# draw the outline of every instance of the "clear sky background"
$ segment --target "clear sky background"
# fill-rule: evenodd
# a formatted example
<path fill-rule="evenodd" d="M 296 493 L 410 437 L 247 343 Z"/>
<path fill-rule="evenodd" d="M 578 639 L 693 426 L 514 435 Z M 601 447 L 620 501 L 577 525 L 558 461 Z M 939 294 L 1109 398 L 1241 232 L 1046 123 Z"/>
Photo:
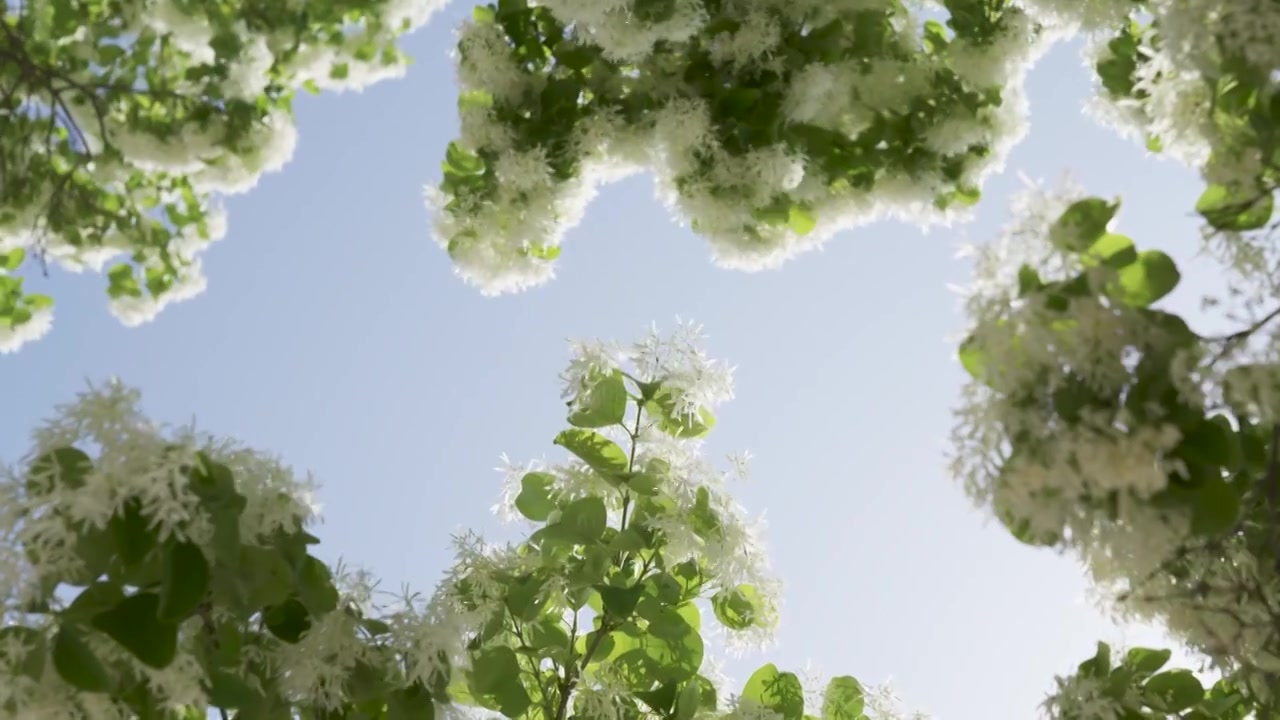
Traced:
<path fill-rule="evenodd" d="M 28 287 L 59 298 L 55 328 L 45 339 L 0 359 L 0 458 L 12 461 L 25 451 L 29 428 L 91 380 L 118 376 L 141 389 L 150 415 L 174 423 L 196 416 L 201 427 L 274 451 L 324 482 L 323 555 L 369 566 L 393 590 L 403 582 L 428 592 L 448 562 L 449 533 L 464 527 L 506 535 L 489 511 L 500 487 L 499 454 L 519 460 L 556 456 L 550 441 L 564 425 L 558 382 L 570 337 L 638 338 L 652 320 L 669 329 L 677 315 L 705 323 L 713 355 L 737 363 L 738 399 L 724 406 L 707 452 L 752 451 L 753 481 L 737 489 L 749 510 L 767 510 L 772 563 L 787 585 L 779 642 L 767 655 L 729 663 L 737 684 L 764 660 L 877 682 L 890 677 L 908 703 L 949 720 L 1030 719 L 1053 677 L 1091 655 L 1096 639 L 1118 635 L 1084 599 L 1085 584 L 1074 562 L 1022 546 L 974 510 L 945 471 L 944 449 L 962 373 L 948 338 L 962 328 L 957 299 L 946 287 L 967 282 L 968 264 L 954 257 L 957 243 L 994 237 L 1021 173 L 1052 180 L 1067 169 L 1095 195 L 1125 195 L 1119 230 L 1187 259 L 1198 247 L 1191 209 L 1201 186 L 1190 171 L 1146 154 L 1080 113 L 1090 85 L 1076 45 L 1060 46 L 1036 67 L 1030 81 L 1032 131 L 987 189 L 975 222 L 929 234 L 890 223 L 850 232 L 773 272 L 747 274 L 715 268 L 701 240 L 666 217 L 646 176 L 606 188 L 567 240 L 556 281 L 521 295 L 488 300 L 453 276 L 447 255 L 431 240 L 420 188 L 438 177 L 443 150 L 456 131 L 451 32 L 472 3 L 456 2 L 405 43 L 416 60 L 407 77 L 356 95 L 303 97 L 296 107 L 301 138 L 294 161 L 247 196 L 232 199 L 229 236 L 205 255 L 210 290 L 139 329 L 124 329 L 108 315 L 102 277 L 32 277 Z M 1193 312 L 1198 294 L 1215 283 L 1211 267 L 1190 276 L 1175 298 L 1180 309 Z"/>

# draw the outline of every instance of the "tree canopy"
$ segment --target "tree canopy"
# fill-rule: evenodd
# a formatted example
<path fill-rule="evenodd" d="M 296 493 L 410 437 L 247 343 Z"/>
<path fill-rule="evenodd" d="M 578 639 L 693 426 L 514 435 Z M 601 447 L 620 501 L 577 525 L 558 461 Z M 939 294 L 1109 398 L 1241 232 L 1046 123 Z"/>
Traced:
<path fill-rule="evenodd" d="M 1164 302 L 1182 280 L 1177 263 L 1150 239 L 1122 234 L 1121 202 L 1072 186 L 1028 189 L 1001 237 L 974 249 L 974 281 L 965 293 L 966 335 L 957 357 L 971 378 L 957 409 L 950 468 L 974 502 L 1019 540 L 1080 558 L 1101 601 L 1120 618 L 1156 621 L 1206 661 L 1212 683 L 1186 669 L 1167 669 L 1169 650 L 1099 646 L 1095 655 L 1057 681 L 1042 710 L 1056 720 L 1275 718 L 1280 711 L 1280 299 L 1274 200 L 1280 175 L 1280 4 L 1267 0 L 504 0 L 477 7 L 458 33 L 461 136 L 445 148 L 441 181 L 427 190 L 435 235 L 462 277 L 487 294 L 523 290 L 551 279 L 562 242 L 599 184 L 634 170 L 652 171 L 673 213 L 709 242 L 716 262 L 743 269 L 772 267 L 850 227 L 889 217 L 924 225 L 961 219 L 1026 128 L 1025 72 L 1054 41 L 1083 36 L 1097 91 L 1089 110 L 1125 136 L 1198 172 L 1206 185 L 1194 209 L 1232 295 L 1222 313 L 1239 329 L 1220 336 L 1199 333 Z M 383 600 L 366 576 L 330 568 L 311 554 L 309 487 L 268 455 L 186 429 L 160 429 L 137 411 L 137 394 L 114 382 L 89 391 L 36 434 L 33 449 L 0 482 L 0 711 L 11 717 L 200 717 L 212 706 L 240 718 L 429 718 L 461 708 L 523 720 L 792 720 L 902 717 L 896 704 L 847 675 L 807 688 L 797 675 L 766 663 L 733 695 L 717 683 L 701 621 L 713 617 L 730 638 L 761 644 L 778 617 L 777 592 L 750 521 L 699 450 L 733 384 L 725 366 L 707 358 L 692 327 L 626 347 L 579 343 L 564 378 L 569 427 L 554 435 L 563 463 L 512 468 L 503 507 L 530 530 L 520 543 L 494 547 L 471 535 L 457 539 L 458 563 L 432 595 Z M 294 92 L 361 87 L 404 69 L 395 38 L 425 22 L 435 5 L 426 1 L 285 3 L 220 0 L 53 0 L 6 4 L 0 43 L 0 349 L 11 351 L 49 329 L 53 299 L 23 290 L 23 276 L 44 263 L 106 272 L 112 308 L 129 324 L 203 288 L 198 252 L 225 231 L 221 198 L 245 190 L 292 155 Z"/>

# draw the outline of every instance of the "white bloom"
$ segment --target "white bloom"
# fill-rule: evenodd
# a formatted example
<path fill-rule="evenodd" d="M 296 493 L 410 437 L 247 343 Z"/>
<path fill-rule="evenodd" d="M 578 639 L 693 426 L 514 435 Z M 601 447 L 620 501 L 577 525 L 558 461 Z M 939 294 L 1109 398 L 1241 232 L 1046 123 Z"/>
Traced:
<path fill-rule="evenodd" d="M 252 36 L 232 65 L 228 79 L 228 90 L 230 97 L 246 100 L 254 100 L 267 86 L 270 79 L 269 72 L 274 62 L 274 57 L 262 36 Z"/>
<path fill-rule="evenodd" d="M 42 308 L 32 312 L 31 318 L 24 322 L 15 326 L 9 325 L 0 327 L 0 354 L 7 354 L 14 353 L 27 343 L 37 340 L 44 336 L 51 328 L 53 320 L 53 308 Z"/>

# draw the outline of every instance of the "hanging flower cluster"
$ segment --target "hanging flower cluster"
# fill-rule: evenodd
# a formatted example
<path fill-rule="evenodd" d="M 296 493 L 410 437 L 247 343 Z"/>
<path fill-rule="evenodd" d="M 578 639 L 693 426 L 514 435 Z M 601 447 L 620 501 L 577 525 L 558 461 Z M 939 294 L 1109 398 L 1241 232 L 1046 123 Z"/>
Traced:
<path fill-rule="evenodd" d="M 403 72 L 406 59 L 395 46 L 396 37 L 423 24 L 443 0 L 346 0 L 319 4 L 197 0 L 56 0 L 52 2 L 7 4 L 0 19 L 0 308 L 0 352 L 9 352 L 49 330 L 53 299 L 25 291 L 19 270 L 52 264 L 73 271 L 106 271 L 112 310 L 127 326 L 151 320 L 166 304 L 195 296 L 205 288 L 198 255 L 226 232 L 226 216 L 218 198 L 250 190 L 263 174 L 277 171 L 291 158 L 297 140 L 290 106 L 297 90 L 357 89 Z"/>
<path fill-rule="evenodd" d="M 1208 185 L 1196 208 L 1214 230 L 1236 233 L 1265 227 L 1274 208 L 1274 192 L 1280 184 L 1280 86 L 1276 72 L 1280 67 L 1280 48 L 1274 36 L 1280 29 L 1280 6 L 1267 0 L 1150 0 L 1137 4 L 1121 2 L 1103 3 L 1123 12 L 1089 13 L 1090 3 L 1062 3 L 1064 12 L 1081 20 L 1092 37 L 1088 53 L 1096 74 L 1098 94 L 1091 106 L 1097 118 L 1127 136 L 1143 141 L 1151 151 L 1165 154 L 1201 171 Z"/>
<path fill-rule="evenodd" d="M 999 240 L 976 251 L 976 281 L 964 300 L 973 324 L 959 356 L 973 378 L 958 414 L 953 469 L 976 500 L 991 511 L 1022 541 L 1070 549 L 1082 559 L 1108 603 L 1122 618 L 1159 622 L 1237 681 L 1258 702 L 1277 703 L 1270 679 L 1280 672 L 1280 576 L 1278 440 L 1280 366 L 1269 324 L 1274 311 L 1232 335 L 1215 338 L 1196 335 L 1179 316 L 1152 307 L 1176 287 L 1181 277 L 1173 260 L 1159 250 L 1139 250 L 1131 239 L 1111 230 L 1120 203 L 1085 196 L 1073 189 L 1051 194 L 1034 187 L 1020 199 L 1018 218 Z"/>
<path fill-rule="evenodd" d="M 701 0 L 508 0 L 479 8 L 458 34 L 461 137 L 449 146 L 440 185 L 427 189 L 437 237 L 464 278 L 489 294 L 520 290 L 550 279 L 564 232 L 578 222 L 597 185 L 638 169 L 653 170 L 666 203 L 710 243 L 717 263 L 745 269 L 773 266 L 849 227 L 891 216 L 924 225 L 944 221 L 977 200 L 984 176 L 1001 166 L 1008 150 L 1024 132 L 1023 75 L 1051 38 L 1029 14 L 1004 0 L 947 0 L 945 23 L 923 19 L 898 0 L 791 1 Z"/>
<path fill-rule="evenodd" d="M 416 649 L 414 639 L 429 634 L 429 617 L 408 602 L 392 612 L 379 613 L 363 575 L 332 571 L 308 551 L 318 540 L 304 529 L 314 517 L 312 485 L 269 456 L 185 428 L 165 429 L 150 422 L 138 411 L 138 393 L 114 382 L 87 391 L 35 433 L 33 448 L 21 464 L 0 474 L 0 718 L 58 718 L 205 717 L 207 705 L 236 710 L 244 717 L 276 717 L 294 707 L 313 714 L 371 700 L 403 709 L 420 708 L 431 687 L 442 693 L 444 674 L 423 682 L 403 671 L 406 648 Z"/>

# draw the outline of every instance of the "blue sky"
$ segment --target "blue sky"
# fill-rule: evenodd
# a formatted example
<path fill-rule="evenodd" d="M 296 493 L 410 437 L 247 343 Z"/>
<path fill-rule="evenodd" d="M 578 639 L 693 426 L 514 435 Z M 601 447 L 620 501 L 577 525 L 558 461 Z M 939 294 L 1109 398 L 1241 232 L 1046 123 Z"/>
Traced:
<path fill-rule="evenodd" d="M 747 448 L 755 455 L 752 483 L 738 488 L 749 510 L 767 510 L 772 563 L 787 585 L 779 644 L 766 655 L 728 664 L 738 683 L 763 660 L 876 682 L 890 676 L 907 702 L 949 720 L 1013 720 L 1030 717 L 1052 680 L 1091 654 L 1096 638 L 1116 635 L 1083 600 L 1084 583 L 1072 562 L 1019 544 L 975 512 L 946 472 L 943 456 L 953 402 L 963 378 L 947 339 L 962 326 L 950 285 L 966 282 L 968 267 L 954 256 L 957 242 L 993 237 L 1021 173 L 1052 179 L 1067 169 L 1095 195 L 1125 195 L 1120 230 L 1183 259 L 1196 250 L 1196 226 L 1189 213 L 1201 186 L 1191 172 L 1155 159 L 1080 114 L 1089 81 L 1074 45 L 1058 47 L 1031 76 L 1032 131 L 986 190 L 976 222 L 928 234 L 890 223 L 852 231 L 774 272 L 746 274 L 714 268 L 700 239 L 669 221 L 643 176 L 606 188 L 568 239 L 555 282 L 522 295 L 487 300 L 453 276 L 446 255 L 431 241 L 421 195 L 456 128 L 450 38 L 470 3 L 455 3 L 405 43 L 416 60 L 407 77 L 355 95 L 307 97 L 298 104 L 299 150 L 289 167 L 231 203 L 230 234 L 205 256 L 210 290 L 139 329 L 123 329 L 107 312 L 101 277 L 32 277 L 28 288 L 58 296 L 55 330 L 43 340 L 0 360 L 0 458 L 13 461 L 25 450 L 28 429 L 91 379 L 118 376 L 143 390 L 146 408 L 156 418 L 179 423 L 195 415 L 202 427 L 278 453 L 323 481 L 324 553 L 370 567 L 393 589 L 404 582 L 428 591 L 448 561 L 448 535 L 461 527 L 494 532 L 500 452 L 518 460 L 554 455 L 550 441 L 564 423 L 557 381 L 569 337 L 635 338 L 653 321 L 669 328 L 677 315 L 704 323 L 713 355 L 738 364 L 738 399 L 723 407 L 707 451 L 716 455 Z M 1189 313 L 1215 277 L 1207 269 L 1191 272 L 1175 303 Z"/>

